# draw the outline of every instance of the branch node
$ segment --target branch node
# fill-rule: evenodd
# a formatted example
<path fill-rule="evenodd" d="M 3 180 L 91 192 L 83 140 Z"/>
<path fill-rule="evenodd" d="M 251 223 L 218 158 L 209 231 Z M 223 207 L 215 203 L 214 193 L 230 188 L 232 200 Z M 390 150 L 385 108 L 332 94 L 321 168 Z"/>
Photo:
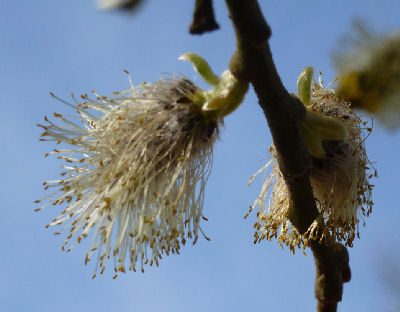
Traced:
<path fill-rule="evenodd" d="M 315 261 L 316 269 L 315 292 L 315 296 L 319 301 L 328 302 L 339 302 L 342 300 L 343 284 L 350 281 L 351 277 L 351 272 L 349 264 L 349 255 L 346 247 L 341 244 L 337 244 L 327 241 L 320 243 L 318 241 L 314 241 L 311 245 Z M 323 311 L 331 311 L 329 310 L 320 310 Z"/>

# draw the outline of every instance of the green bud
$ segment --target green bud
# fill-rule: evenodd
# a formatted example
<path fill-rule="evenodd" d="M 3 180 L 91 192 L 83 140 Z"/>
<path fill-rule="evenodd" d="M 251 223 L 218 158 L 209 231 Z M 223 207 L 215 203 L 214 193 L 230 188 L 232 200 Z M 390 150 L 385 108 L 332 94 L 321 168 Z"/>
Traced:
<path fill-rule="evenodd" d="M 193 66 L 194 68 L 205 81 L 209 84 L 213 86 L 217 86 L 220 82 L 220 78 L 213 72 L 210 66 L 206 60 L 200 56 L 194 53 L 185 53 L 179 57 L 179 60 L 189 61 Z"/>
<path fill-rule="evenodd" d="M 216 87 L 214 89 L 197 94 L 194 100 L 195 104 L 201 106 L 202 111 L 210 114 L 214 119 L 223 117 L 233 112 L 243 101 L 248 90 L 249 84 L 246 82 L 241 81 L 235 78 L 232 73 L 228 70 L 223 73 L 221 78 L 215 75 L 208 63 L 200 56 L 194 53 L 187 53 L 178 58 L 181 60 L 186 60 L 192 63 L 195 69 L 207 83 L 208 83 Z"/>
<path fill-rule="evenodd" d="M 207 97 L 208 98 L 207 102 L 203 105 L 202 109 L 205 111 L 218 110 L 218 114 L 220 117 L 224 117 L 232 112 L 241 104 L 244 99 L 245 95 L 248 90 L 248 83 L 243 82 L 235 78 L 230 71 L 225 71 L 222 75 L 222 79 L 220 80 L 220 84 L 214 89 L 208 92 Z"/>
<path fill-rule="evenodd" d="M 299 76 L 297 81 L 298 97 L 306 107 L 311 104 L 311 86 L 313 78 L 314 72 L 314 70 L 312 66 L 307 66 L 309 67 L 305 67 Z"/>
<path fill-rule="evenodd" d="M 339 120 L 333 117 L 324 115 L 307 109 L 306 115 L 305 116 L 301 123 L 300 129 L 303 140 L 307 148 L 309 153 L 312 157 L 319 158 L 326 158 L 326 153 L 322 145 L 322 141 L 327 141 L 338 140 L 342 141 L 346 139 L 347 135 L 347 130 L 343 123 Z"/>
<path fill-rule="evenodd" d="M 339 119 L 316 112 L 311 110 L 312 84 L 314 70 L 312 66 L 307 66 L 300 74 L 297 81 L 298 97 L 306 107 L 306 114 L 301 123 L 300 129 L 303 140 L 311 156 L 317 158 L 326 158 L 326 153 L 322 145 L 322 141 L 338 140 L 343 141 L 347 136 L 347 130 L 344 124 Z"/>

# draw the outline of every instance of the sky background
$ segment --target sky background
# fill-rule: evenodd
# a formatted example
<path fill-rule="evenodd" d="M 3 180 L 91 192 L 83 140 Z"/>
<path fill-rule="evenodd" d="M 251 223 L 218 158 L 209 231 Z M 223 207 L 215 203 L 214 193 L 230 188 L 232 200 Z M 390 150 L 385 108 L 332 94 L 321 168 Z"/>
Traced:
<path fill-rule="evenodd" d="M 3 311 L 26 311 L 30 312 L 137 311 L 314 311 L 315 307 L 313 288 L 315 272 L 311 252 L 305 257 L 301 252 L 294 255 L 274 242 L 265 241 L 254 246 L 252 225 L 255 221 L 255 213 L 244 220 L 243 216 L 259 192 L 262 180 L 256 179 L 251 187 L 246 186 L 250 176 L 266 163 L 271 139 L 264 117 L 252 89 L 248 94 L 243 105 L 233 114 L 226 118 L 220 141 L 216 144 L 213 170 L 207 186 L 204 213 L 210 221 L 201 223 L 211 242 L 201 238 L 195 246 L 186 245 L 179 256 L 164 257 L 159 268 L 148 268 L 144 274 L 129 272 L 113 280 L 110 262 L 104 275 L 91 279 L 94 264 L 83 265 L 88 241 L 66 254 L 61 251 L 62 238 L 43 227 L 61 211 L 52 207 L 35 214 L 33 201 L 45 196 L 41 183 L 59 176 L 61 161 L 43 155 L 54 148 L 51 143 L 37 141 L 42 131 L 35 125 L 54 112 L 71 114 L 69 108 L 49 96 L 49 91 L 67 100 L 70 93 L 80 94 L 95 89 L 100 95 L 127 89 L 129 85 L 124 69 L 130 72 L 134 83 L 159 80 L 160 73 L 181 72 L 203 87 L 207 87 L 188 64 L 176 59 L 185 52 L 195 52 L 206 58 L 218 74 L 225 70 L 235 47 L 233 30 L 223 1 L 215 0 L 214 8 L 221 30 L 201 36 L 192 36 L 188 33 L 194 2 L 185 0 L 149 0 L 138 13 L 132 16 L 95 10 L 95 2 L 89 0 L 43 1 L 0 0 L 0 104 L 2 119 L 0 123 L 0 163 L 3 169 L 0 184 L 1 225 L 0 230 L 0 306 Z M 363 18 L 380 31 L 400 29 L 400 2 L 385 0 L 336 0 L 316 1 L 261 0 L 261 6 L 273 32 L 270 42 L 275 62 L 284 84 L 290 92 L 295 92 L 297 76 L 304 67 L 310 65 L 323 72 L 323 79 L 328 82 L 336 78 L 331 58 L 333 50 L 341 48 L 337 40 L 348 31 L 354 18 Z M 395 271 L 399 272 L 400 254 L 399 146 L 400 132 L 389 132 L 377 124 L 367 143 L 369 158 L 376 163 L 379 174 L 374 191 L 374 211 L 350 252 L 352 281 L 344 286 L 343 302 L 339 306 L 339 311 L 395 311 L 396 292 L 390 281 L 390 276 L 396 284 Z"/>

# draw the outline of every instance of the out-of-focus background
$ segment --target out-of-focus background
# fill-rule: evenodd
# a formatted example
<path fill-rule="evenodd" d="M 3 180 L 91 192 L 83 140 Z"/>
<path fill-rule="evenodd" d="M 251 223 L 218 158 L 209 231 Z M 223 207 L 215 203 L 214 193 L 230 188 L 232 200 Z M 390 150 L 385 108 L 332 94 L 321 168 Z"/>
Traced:
<path fill-rule="evenodd" d="M 186 245 L 179 256 L 164 257 L 159 268 L 148 268 L 144 274 L 129 272 L 113 280 L 112 264 L 104 274 L 92 280 L 93 263 L 83 264 L 88 242 L 79 245 L 66 255 L 61 250 L 62 239 L 43 227 L 61 211 L 52 207 L 35 214 L 33 201 L 46 196 L 40 183 L 59 176 L 61 161 L 42 156 L 54 147 L 49 143 L 37 141 L 42 131 L 36 126 L 47 114 L 72 112 L 68 107 L 50 97 L 49 90 L 67 100 L 70 93 L 81 94 L 93 89 L 102 94 L 129 89 L 125 68 L 130 72 L 134 83 L 159 80 L 160 73 L 181 72 L 202 86 L 207 87 L 188 64 L 177 60 L 181 54 L 191 51 L 204 56 L 218 73 L 225 70 L 235 46 L 233 30 L 223 1 L 215 1 L 215 11 L 221 30 L 201 36 L 191 36 L 188 31 L 195 2 L 185 0 L 147 1 L 134 15 L 96 10 L 94 1 L 71 0 L 67 1 L 40 1 L 0 0 L 0 162 L 2 166 L 0 185 L 1 224 L 0 229 L 0 306 L 2 311 L 78 311 L 192 311 L 312 311 L 316 308 L 313 291 L 314 267 L 311 252 L 305 257 L 300 251 L 294 256 L 274 242 L 263 242 L 254 246 L 252 225 L 255 221 L 255 213 L 244 220 L 243 216 L 259 192 L 262 180 L 257 178 L 251 187 L 246 186 L 250 176 L 266 163 L 271 139 L 263 114 L 252 91 L 247 96 L 244 104 L 225 120 L 225 126 L 215 150 L 214 166 L 207 188 L 204 213 L 210 220 L 201 224 L 211 241 L 201 238 L 195 246 Z M 374 162 L 379 174 L 374 191 L 374 210 L 350 252 L 352 281 L 344 286 L 343 302 L 339 306 L 339 311 L 399 311 L 400 247 L 399 147 L 400 132 L 386 130 L 375 122 L 374 130 L 366 144 L 370 159 Z M 336 78 L 331 56 L 334 50 L 340 49 L 339 38 L 351 29 L 352 19 L 360 18 L 379 31 L 389 32 L 400 28 L 400 2 L 372 0 L 344 1 L 294 1 L 261 0 L 261 6 L 273 32 L 270 43 L 276 65 L 288 91 L 295 92 L 297 76 L 305 66 L 312 65 L 323 73 L 326 83 Z"/>

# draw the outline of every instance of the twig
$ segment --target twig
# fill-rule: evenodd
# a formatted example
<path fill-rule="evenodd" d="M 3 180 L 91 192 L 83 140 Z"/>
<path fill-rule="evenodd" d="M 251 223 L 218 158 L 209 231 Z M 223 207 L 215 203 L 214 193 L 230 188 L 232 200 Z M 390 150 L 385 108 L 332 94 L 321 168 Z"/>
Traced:
<path fill-rule="evenodd" d="M 252 83 L 269 125 L 278 157 L 279 166 L 287 185 L 290 202 L 288 217 L 291 222 L 301 234 L 305 233 L 319 213 L 315 200 L 309 178 L 309 173 L 311 166 L 311 159 L 300 135 L 299 125 L 305 114 L 305 108 L 299 100 L 288 93 L 281 81 L 273 61 L 268 41 L 271 34 L 271 30 L 264 17 L 256 0 L 226 0 L 227 7 L 235 30 L 237 43 L 236 50 L 230 62 L 230 68 L 233 74 L 238 78 Z M 348 254 L 346 248 L 342 245 L 335 245 L 324 242 L 320 245 L 317 240 L 311 245 L 316 265 L 316 283 L 315 294 L 318 301 L 317 312 L 336 311 L 337 302 L 341 302 L 343 283 L 350 280 L 350 272 Z"/>
<path fill-rule="evenodd" d="M 194 13 L 193 16 L 193 20 L 189 30 L 191 34 L 202 34 L 205 32 L 213 31 L 219 29 L 219 25 L 216 23 L 212 4 L 212 0 L 196 0 Z"/>

